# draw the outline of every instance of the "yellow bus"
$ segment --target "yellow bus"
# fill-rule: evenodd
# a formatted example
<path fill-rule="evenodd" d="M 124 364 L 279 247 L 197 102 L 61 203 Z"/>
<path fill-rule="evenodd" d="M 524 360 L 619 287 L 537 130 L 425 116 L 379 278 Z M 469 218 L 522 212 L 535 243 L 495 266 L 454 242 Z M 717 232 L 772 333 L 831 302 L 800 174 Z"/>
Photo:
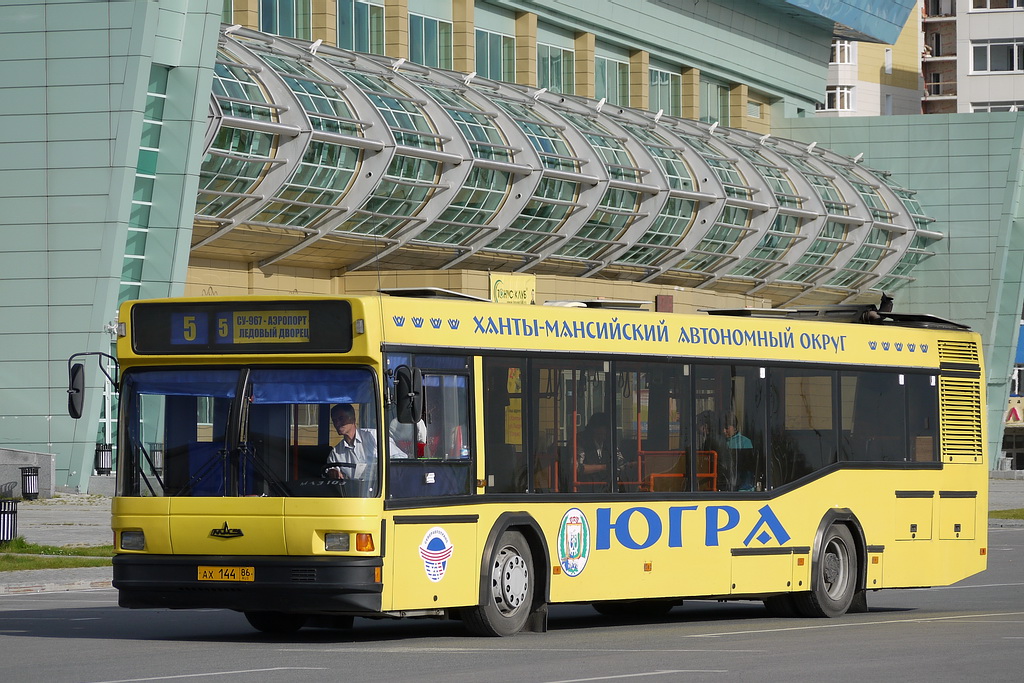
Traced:
<path fill-rule="evenodd" d="M 675 314 L 623 308 L 605 300 L 561 306 L 502 305 L 429 292 L 343 297 L 172 299 L 130 302 L 121 307 L 118 342 L 119 430 L 112 521 L 116 542 L 113 581 L 127 608 L 223 608 L 242 612 L 258 631 L 291 632 L 307 625 L 351 627 L 353 616 L 460 618 L 472 632 L 494 636 L 545 630 L 550 604 L 587 602 L 604 614 L 659 614 L 688 599 L 762 600 L 772 615 L 833 617 L 866 609 L 868 591 L 950 584 L 986 569 L 987 470 L 982 422 L 985 414 L 981 340 L 964 326 L 930 316 L 881 312 L 872 307 Z M 83 369 L 71 360 L 71 414 L 81 414 Z"/>

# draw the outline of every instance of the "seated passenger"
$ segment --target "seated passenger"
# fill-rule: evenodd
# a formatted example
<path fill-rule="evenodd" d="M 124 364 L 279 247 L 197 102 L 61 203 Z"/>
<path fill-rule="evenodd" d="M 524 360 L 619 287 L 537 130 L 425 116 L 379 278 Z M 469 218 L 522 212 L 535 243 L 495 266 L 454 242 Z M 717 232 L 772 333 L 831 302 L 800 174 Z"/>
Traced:
<path fill-rule="evenodd" d="M 427 429 L 424 420 L 420 419 L 414 425 L 400 422 L 397 418 L 393 418 L 389 424 L 389 437 L 395 443 L 406 453 L 413 454 L 418 458 L 424 457 L 427 440 Z M 392 454 L 392 458 L 398 457 Z"/>
<path fill-rule="evenodd" d="M 730 488 L 737 491 L 755 491 L 755 476 L 756 464 L 754 457 L 753 445 L 750 439 L 742 434 L 739 429 L 738 417 L 733 413 L 729 413 L 724 416 L 722 432 L 725 438 L 725 445 L 729 456 Z"/>
<path fill-rule="evenodd" d="M 581 434 L 577 446 L 576 462 L 577 472 L 577 480 L 581 482 L 610 482 L 610 466 L 613 462 L 618 470 L 625 464 L 622 453 L 612 447 L 611 430 L 607 415 L 601 411 L 594 414 Z M 587 490 L 608 490 L 595 487 Z"/>

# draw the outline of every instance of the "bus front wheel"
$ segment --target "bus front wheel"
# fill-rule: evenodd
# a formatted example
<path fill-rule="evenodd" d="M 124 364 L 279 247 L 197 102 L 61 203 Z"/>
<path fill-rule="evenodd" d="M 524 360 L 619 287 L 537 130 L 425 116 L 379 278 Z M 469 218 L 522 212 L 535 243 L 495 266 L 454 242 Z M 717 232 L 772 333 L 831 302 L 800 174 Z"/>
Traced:
<path fill-rule="evenodd" d="M 851 532 L 844 524 L 834 524 L 828 528 L 823 538 L 813 570 L 815 574 L 812 578 L 812 591 L 793 595 L 793 599 L 800 614 L 807 617 L 837 617 L 847 612 L 850 607 L 857 589 L 857 552 Z"/>
<path fill-rule="evenodd" d="M 248 611 L 244 613 L 247 620 L 252 627 L 261 632 L 279 635 L 283 635 L 295 633 L 305 625 L 307 619 L 306 615 L 277 612 L 260 612 Z"/>
<path fill-rule="evenodd" d="M 466 611 L 465 622 L 470 631 L 478 635 L 493 636 L 508 636 L 519 632 L 524 626 L 532 608 L 535 581 L 532 554 L 524 536 L 516 531 L 505 531 L 501 536 L 490 559 L 485 578 L 487 584 L 485 592 L 486 598 L 482 604 Z"/>

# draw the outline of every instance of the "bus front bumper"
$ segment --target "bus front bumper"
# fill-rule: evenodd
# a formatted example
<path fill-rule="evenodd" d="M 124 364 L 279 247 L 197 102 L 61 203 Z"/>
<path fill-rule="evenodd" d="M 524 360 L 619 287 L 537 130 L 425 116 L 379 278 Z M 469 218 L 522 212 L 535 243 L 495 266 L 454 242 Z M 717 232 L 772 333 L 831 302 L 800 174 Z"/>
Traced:
<path fill-rule="evenodd" d="M 160 608 L 183 609 L 213 608 L 243 611 L 273 611 L 310 614 L 370 614 L 380 612 L 382 585 L 379 580 L 382 558 L 265 556 L 212 556 L 118 555 L 113 558 L 113 585 L 119 592 L 119 605 L 128 608 Z"/>

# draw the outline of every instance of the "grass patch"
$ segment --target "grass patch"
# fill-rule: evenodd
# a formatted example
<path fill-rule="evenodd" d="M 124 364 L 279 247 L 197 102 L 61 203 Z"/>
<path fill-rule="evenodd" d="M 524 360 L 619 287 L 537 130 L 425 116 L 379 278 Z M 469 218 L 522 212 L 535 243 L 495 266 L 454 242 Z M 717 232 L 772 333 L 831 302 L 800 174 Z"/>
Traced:
<path fill-rule="evenodd" d="M 989 517 L 996 519 L 1005 519 L 1024 520 L 1024 508 L 1017 509 L 1003 510 L 989 512 Z"/>
<path fill-rule="evenodd" d="M 87 547 L 71 546 L 52 546 L 29 543 L 20 536 L 7 543 L 0 544 L 0 572 L 39 569 L 109 566 L 114 552 L 113 545 Z"/>
<path fill-rule="evenodd" d="M 114 553 L 113 545 L 95 546 L 57 546 L 41 545 L 27 542 L 23 537 L 19 536 L 6 544 L 0 544 L 0 553 L 11 553 L 66 557 L 112 557 Z"/>
<path fill-rule="evenodd" d="M 54 569 L 111 566 L 111 560 L 102 558 L 72 557 L 36 556 L 18 555 L 0 552 L 0 575 L 4 572 L 44 569 Z"/>

